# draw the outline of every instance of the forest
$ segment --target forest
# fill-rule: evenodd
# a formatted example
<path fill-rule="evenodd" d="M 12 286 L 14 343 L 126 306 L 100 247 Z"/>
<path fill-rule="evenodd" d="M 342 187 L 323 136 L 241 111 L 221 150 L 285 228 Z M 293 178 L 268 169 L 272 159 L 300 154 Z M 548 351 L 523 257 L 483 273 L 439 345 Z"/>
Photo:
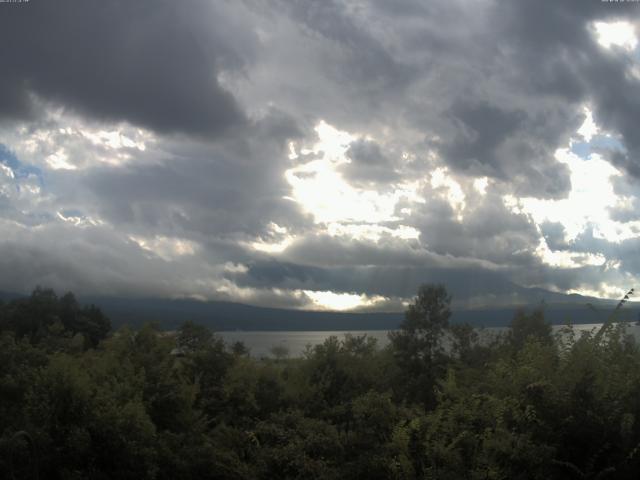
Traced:
<path fill-rule="evenodd" d="M 95 306 L 81 306 L 72 293 L 59 297 L 52 290 L 37 288 L 30 296 L 0 303 L 0 479 L 561 479 L 636 479 L 640 466 L 640 349 L 622 322 L 614 321 L 623 299 L 601 331 L 578 334 L 569 324 L 556 334 L 545 321 L 543 308 L 516 312 L 508 330 L 481 343 L 477 330 L 468 325 L 449 323 L 451 299 L 443 285 L 422 285 L 406 311 L 401 328 L 390 333 L 390 345 L 381 349 L 372 338 L 349 335 L 328 338 L 323 344 L 308 348 L 302 358 L 291 358 L 276 349 L 270 358 L 254 358 L 242 343 L 225 344 L 215 333 L 186 319 L 177 332 L 168 333 L 151 323 L 136 330 L 124 327 L 112 332 L 109 319 Z"/>

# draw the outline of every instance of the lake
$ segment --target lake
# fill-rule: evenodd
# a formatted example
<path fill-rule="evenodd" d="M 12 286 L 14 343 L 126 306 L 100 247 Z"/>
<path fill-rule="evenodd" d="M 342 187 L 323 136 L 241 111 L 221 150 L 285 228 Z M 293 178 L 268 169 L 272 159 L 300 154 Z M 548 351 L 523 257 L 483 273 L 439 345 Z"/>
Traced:
<path fill-rule="evenodd" d="M 298 357 L 302 355 L 308 345 L 314 346 L 323 343 L 329 336 L 337 336 L 340 340 L 348 333 L 357 336 L 366 335 L 376 339 L 379 347 L 384 347 L 389 343 L 388 336 L 388 330 L 364 330 L 362 331 L 229 331 L 217 333 L 228 343 L 242 341 L 250 350 L 252 356 L 257 357 L 271 356 L 271 349 L 276 346 L 281 346 L 287 349 L 290 357 Z M 478 329 L 482 338 L 487 339 L 494 335 L 506 330 L 506 326 Z M 587 331 L 600 328 L 602 324 L 575 324 L 574 329 L 578 332 Z M 640 341 L 640 326 L 633 324 L 628 324 L 628 332 L 634 335 L 636 339 Z M 561 325 L 556 325 L 552 328 L 557 331 L 565 327 Z"/>

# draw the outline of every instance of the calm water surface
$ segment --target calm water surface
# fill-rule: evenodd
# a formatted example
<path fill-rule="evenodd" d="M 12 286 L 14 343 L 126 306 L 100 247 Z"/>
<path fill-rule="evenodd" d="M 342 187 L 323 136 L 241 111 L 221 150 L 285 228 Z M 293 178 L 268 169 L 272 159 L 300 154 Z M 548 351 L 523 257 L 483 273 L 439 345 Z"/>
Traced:
<path fill-rule="evenodd" d="M 285 347 L 291 357 L 297 357 L 302 355 L 308 345 L 313 346 L 323 343 L 328 337 L 333 336 L 343 339 L 345 334 L 349 333 L 358 336 L 366 335 L 375 338 L 379 347 L 384 347 L 389 343 L 387 330 L 365 330 L 361 331 L 239 331 L 217 332 L 228 343 L 242 341 L 250 350 L 252 356 L 257 357 L 272 356 L 271 349 L 277 346 Z M 507 329 L 498 327 L 499 328 L 488 328 L 479 330 L 481 338 L 487 339 Z M 575 324 L 573 329 L 578 333 L 582 331 L 596 330 L 600 328 L 602 324 Z M 628 324 L 628 332 L 632 334 L 640 341 L 640 326 L 633 324 Z M 553 326 L 554 331 L 561 330 L 564 326 Z"/>

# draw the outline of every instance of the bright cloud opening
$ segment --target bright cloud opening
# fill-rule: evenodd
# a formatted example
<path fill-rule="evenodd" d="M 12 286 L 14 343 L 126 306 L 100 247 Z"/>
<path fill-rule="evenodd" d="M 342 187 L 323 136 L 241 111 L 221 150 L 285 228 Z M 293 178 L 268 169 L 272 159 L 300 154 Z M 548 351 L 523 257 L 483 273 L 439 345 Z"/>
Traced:
<path fill-rule="evenodd" d="M 434 170 L 431 174 L 431 185 L 433 189 L 438 189 L 442 192 L 442 196 L 449 202 L 456 212 L 456 216 L 459 222 L 463 220 L 463 214 L 466 207 L 465 195 L 459 183 L 451 176 L 450 176 L 447 168 L 441 167 Z"/>
<path fill-rule="evenodd" d="M 583 123 L 576 133 L 580 134 L 586 142 L 590 142 L 593 136 L 597 134 L 599 130 L 598 127 L 594 121 L 593 116 L 591 110 L 587 107 L 585 107 L 584 110 L 586 117 Z"/>
<path fill-rule="evenodd" d="M 567 290 L 567 294 L 576 294 L 580 295 L 606 299 L 615 299 L 622 298 L 626 293 L 628 291 L 617 286 L 604 283 L 600 283 L 597 288 L 589 287 L 586 286 L 574 289 Z"/>
<path fill-rule="evenodd" d="M 348 223 L 376 223 L 399 220 L 395 214 L 395 208 L 399 200 L 403 198 L 417 199 L 417 184 L 404 184 L 397 186 L 391 193 L 383 193 L 373 190 L 357 188 L 348 183 L 336 169 L 340 165 L 347 163 L 346 152 L 355 137 L 347 132 L 340 131 L 322 121 L 316 128 L 319 140 L 313 147 L 299 149 L 302 154 L 314 154 L 321 157 L 285 171 L 285 177 L 292 187 L 292 199 L 301 205 L 305 210 L 313 215 L 316 223 L 337 224 Z M 290 158 L 297 158 L 295 146 L 290 145 Z"/>
<path fill-rule="evenodd" d="M 546 221 L 561 223 L 565 229 L 568 241 L 573 240 L 589 226 L 593 225 L 595 237 L 614 242 L 619 242 L 626 239 L 636 237 L 640 222 L 619 223 L 610 218 L 609 209 L 618 206 L 626 199 L 615 194 L 610 178 L 622 173 L 596 154 L 590 155 L 588 160 L 584 160 L 566 149 L 561 149 L 556 152 L 556 158 L 570 168 L 572 189 L 567 198 L 559 200 L 549 200 L 533 198 L 505 199 L 505 204 L 514 210 L 530 214 L 538 225 Z"/>
<path fill-rule="evenodd" d="M 143 131 L 139 129 L 135 130 L 136 136 L 135 140 L 127 136 L 127 134 L 120 130 L 100 130 L 92 131 L 87 129 L 83 129 L 79 132 L 95 145 L 102 146 L 112 149 L 133 148 L 143 151 L 146 150 L 146 145 L 144 139 L 149 136 Z"/>
<path fill-rule="evenodd" d="M 636 48 L 638 41 L 632 24 L 628 22 L 620 21 L 616 22 L 595 22 L 594 26 L 598 43 L 606 48 L 610 48 L 613 46 L 618 46 L 626 49 L 632 52 Z"/>
<path fill-rule="evenodd" d="M 148 150 L 149 146 L 155 143 L 156 139 L 155 135 L 149 131 L 124 123 L 120 123 L 107 128 L 102 123 L 91 124 L 66 111 L 46 110 L 46 120 L 33 129 L 17 126 L 13 132 L 15 136 L 15 151 L 18 157 L 31 164 L 54 170 L 71 170 L 82 169 L 93 166 L 99 163 L 116 166 L 129 162 L 135 155 Z"/>
<path fill-rule="evenodd" d="M 487 188 L 489 183 L 489 181 L 487 177 L 482 177 L 480 178 L 476 178 L 473 183 L 474 189 L 479 193 L 484 196 L 487 192 Z"/>
<path fill-rule="evenodd" d="M 549 248 L 544 238 L 541 238 L 538 246 L 535 252 L 547 265 L 560 268 L 576 268 L 586 266 L 600 266 L 605 264 L 606 259 L 602 254 L 582 253 L 578 253 L 567 251 L 554 251 Z"/>
<path fill-rule="evenodd" d="M 338 293 L 330 291 L 318 291 L 304 290 L 303 292 L 313 301 L 315 308 L 331 310 L 351 310 L 360 307 L 371 306 L 386 301 L 385 297 L 377 296 L 371 297 L 364 295 L 345 293 Z"/>
<path fill-rule="evenodd" d="M 256 250 L 267 253 L 279 253 L 285 250 L 295 239 L 295 236 L 289 235 L 286 228 L 280 226 L 273 222 L 270 222 L 270 230 L 271 238 L 267 239 L 262 239 L 249 243 L 250 247 Z"/>
<path fill-rule="evenodd" d="M 58 150 L 58 151 L 46 157 L 46 162 L 51 169 L 56 170 L 63 169 L 70 170 L 74 170 L 78 167 L 68 161 L 68 155 L 62 150 Z"/>
<path fill-rule="evenodd" d="M 197 244 L 191 241 L 185 239 L 173 238 L 160 235 L 148 238 L 137 236 L 129 236 L 129 239 L 136 243 L 143 249 L 154 254 L 167 261 L 170 261 L 180 257 L 195 254 L 197 249 Z"/>
<path fill-rule="evenodd" d="M 346 236 L 353 239 L 368 240 L 375 242 L 381 240 L 383 236 L 398 238 L 405 240 L 418 239 L 420 235 L 420 231 L 410 226 L 400 225 L 394 229 L 380 225 L 360 224 L 350 224 L 330 223 L 327 229 L 328 234 L 332 236 Z"/>
<path fill-rule="evenodd" d="M 101 225 L 105 223 L 100 220 L 89 217 L 78 213 L 74 213 L 64 212 L 59 211 L 55 213 L 59 220 L 73 225 L 77 227 L 81 227 L 96 226 Z"/>
<path fill-rule="evenodd" d="M 383 195 L 378 192 L 356 189 L 349 184 L 338 174 L 330 163 L 322 159 L 286 171 L 286 177 L 293 189 L 293 199 L 302 205 L 304 209 L 313 215 L 316 223 L 345 222 L 379 222 L 395 220 L 394 210 L 399 194 Z"/>

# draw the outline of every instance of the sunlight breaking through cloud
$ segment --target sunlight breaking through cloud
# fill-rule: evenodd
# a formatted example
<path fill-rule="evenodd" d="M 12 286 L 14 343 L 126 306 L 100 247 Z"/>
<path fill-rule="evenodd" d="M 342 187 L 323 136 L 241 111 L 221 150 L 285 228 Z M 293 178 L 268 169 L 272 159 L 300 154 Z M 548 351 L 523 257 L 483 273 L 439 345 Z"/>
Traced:
<path fill-rule="evenodd" d="M 381 296 L 376 296 L 370 297 L 363 294 L 338 293 L 330 291 L 318 291 L 304 290 L 304 294 L 308 296 L 313 301 L 314 307 L 323 310 L 351 310 L 360 307 L 369 307 L 378 303 L 382 303 L 389 299 Z"/>
<path fill-rule="evenodd" d="M 613 46 L 621 47 L 629 51 L 633 51 L 639 43 L 632 23 L 624 21 L 618 21 L 616 22 L 594 22 L 594 26 L 599 44 L 606 48 L 610 48 Z"/>
<path fill-rule="evenodd" d="M 416 183 L 404 183 L 394 186 L 391 192 L 387 193 L 355 187 L 345 180 L 335 168 L 348 162 L 346 154 L 349 144 L 356 137 L 346 132 L 340 131 L 324 122 L 320 122 L 315 128 L 320 140 L 310 149 L 303 148 L 299 151 L 304 155 L 308 155 L 320 157 L 285 171 L 285 176 L 292 188 L 292 199 L 301 205 L 304 210 L 312 214 L 316 223 L 333 224 L 352 223 L 377 223 L 399 220 L 394 211 L 399 199 L 408 198 L 418 200 Z"/>
<path fill-rule="evenodd" d="M 596 154 L 591 154 L 588 159 L 582 159 L 565 148 L 556 152 L 557 160 L 570 167 L 572 188 L 567 198 L 558 200 L 548 200 L 533 198 L 505 199 L 508 205 L 515 209 L 519 206 L 523 212 L 530 214 L 538 225 L 546 221 L 557 222 L 564 226 L 566 233 L 566 240 L 573 240 L 588 227 L 593 226 L 595 237 L 617 242 L 636 237 L 640 222 L 621 223 L 611 219 L 610 209 L 624 203 L 626 199 L 616 194 L 611 183 L 611 178 L 622 175 L 620 171 Z"/>
<path fill-rule="evenodd" d="M 583 137 L 586 142 L 590 142 L 593 136 L 597 134 L 599 130 L 597 126 L 594 121 L 592 111 L 588 107 L 584 107 L 585 116 L 586 116 L 585 120 L 581 126 L 576 132 Z"/>

